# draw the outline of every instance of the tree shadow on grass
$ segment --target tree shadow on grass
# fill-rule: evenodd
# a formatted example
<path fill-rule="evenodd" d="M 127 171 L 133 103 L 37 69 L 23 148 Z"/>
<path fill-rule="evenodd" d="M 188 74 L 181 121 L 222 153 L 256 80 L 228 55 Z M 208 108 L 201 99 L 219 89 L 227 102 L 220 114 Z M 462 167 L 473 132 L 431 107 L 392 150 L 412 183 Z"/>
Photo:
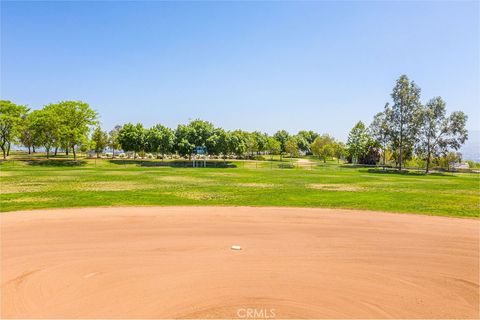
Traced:
<path fill-rule="evenodd" d="M 77 161 L 71 160 L 29 160 L 25 162 L 29 165 L 34 166 L 55 167 L 74 167 L 85 166 L 88 162 L 84 160 L 75 160 Z"/>
<path fill-rule="evenodd" d="M 193 167 L 193 162 L 185 160 L 186 161 L 160 161 L 138 160 L 120 160 L 110 159 L 109 162 L 116 165 L 134 165 L 142 167 L 173 167 L 182 168 Z M 206 161 L 206 168 L 234 168 L 237 166 L 231 162 L 215 161 Z M 198 164 L 203 167 L 203 161 L 198 161 Z"/>
<path fill-rule="evenodd" d="M 371 168 L 367 170 L 368 173 L 383 174 L 401 175 L 414 176 L 448 176 L 450 177 L 454 175 L 448 175 L 442 172 L 432 172 L 428 173 L 428 174 L 423 171 L 416 171 L 402 170 L 400 171 L 396 169 L 375 169 Z"/>

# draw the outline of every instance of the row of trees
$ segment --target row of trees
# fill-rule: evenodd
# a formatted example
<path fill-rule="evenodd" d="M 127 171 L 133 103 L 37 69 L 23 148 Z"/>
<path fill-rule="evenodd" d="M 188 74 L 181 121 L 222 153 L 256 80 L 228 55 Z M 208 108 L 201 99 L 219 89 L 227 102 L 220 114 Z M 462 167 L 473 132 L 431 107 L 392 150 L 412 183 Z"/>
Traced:
<path fill-rule="evenodd" d="M 80 101 L 65 101 L 46 105 L 42 109 L 30 111 L 28 107 L 15 104 L 5 100 L 0 100 L 0 145 L 4 159 L 8 156 L 13 143 L 21 144 L 34 153 L 36 147 L 44 148 L 48 157 L 62 149 L 67 155 L 71 150 L 76 160 L 76 151 L 94 150 L 98 155 L 108 148 L 112 149 L 115 157 L 115 150 L 132 151 L 135 158 L 139 152 L 155 153 L 162 157 L 168 154 L 175 154 L 190 158 L 194 153 L 196 147 L 204 147 L 210 155 L 223 156 L 224 160 L 229 155 L 240 157 L 262 154 L 297 156 L 301 153 L 315 155 L 324 160 L 331 157 L 344 158 L 353 163 L 376 164 L 383 158 L 384 165 L 390 156 L 401 170 L 405 162 L 415 156 L 425 161 L 427 173 L 433 158 L 444 157 L 452 150 L 458 150 L 468 137 L 466 126 L 467 116 L 459 110 L 447 116 L 445 102 L 439 97 L 433 98 L 423 105 L 420 100 L 420 88 L 403 74 L 396 82 L 391 95 L 393 104 L 387 103 L 383 111 L 376 114 L 369 127 L 359 121 L 350 132 L 346 146 L 327 134 L 321 135 L 312 131 L 301 131 L 293 136 L 283 129 L 271 136 L 257 131 L 249 132 L 239 130 L 229 131 L 216 127 L 210 122 L 199 120 L 180 125 L 174 130 L 160 124 L 147 129 L 141 124 L 128 123 L 122 126 L 117 126 L 108 133 L 99 128 L 98 115 L 87 103 Z"/>
<path fill-rule="evenodd" d="M 156 153 L 158 155 L 175 154 L 190 158 L 195 152 L 196 147 L 205 147 L 209 155 L 221 156 L 225 159 L 228 155 L 234 155 L 238 157 L 251 156 L 261 154 L 298 156 L 300 153 L 317 155 L 325 160 L 330 156 L 344 156 L 344 146 L 329 135 L 320 135 L 312 131 L 300 131 L 295 136 L 282 129 L 272 136 L 257 131 L 253 132 L 248 132 L 241 130 L 227 131 L 221 128 L 215 127 L 212 123 L 201 120 L 194 120 L 187 124 L 179 126 L 174 130 L 160 124 L 155 125 L 151 128 L 145 128 L 141 123 L 135 124 L 128 123 L 122 126 L 118 126 L 107 134 L 98 128 L 93 132 L 92 141 L 96 152 L 100 152 L 107 146 L 114 150 L 120 148 L 125 151 L 133 152 L 135 158 L 138 152 Z"/>
<path fill-rule="evenodd" d="M 382 156 L 384 165 L 389 153 L 401 171 L 405 162 L 415 156 L 425 161 L 426 170 L 428 174 L 433 158 L 445 157 L 453 150 L 458 150 L 468 137 L 468 132 L 466 128 L 467 115 L 459 110 L 447 116 L 446 109 L 446 104 L 441 97 L 435 97 L 423 105 L 420 100 L 420 88 L 404 74 L 396 82 L 391 95 L 393 104 L 387 103 L 382 112 L 377 113 L 369 127 L 359 121 L 350 132 L 347 143 L 347 152 L 352 162 L 375 164 Z"/>
<path fill-rule="evenodd" d="M 174 154 L 187 157 L 193 156 L 196 147 L 205 147 L 209 155 L 221 155 L 225 158 L 230 155 L 241 157 L 259 154 L 273 154 L 297 156 L 301 153 L 314 154 L 325 160 L 329 157 L 344 157 L 344 145 L 328 135 L 320 135 L 312 131 L 300 131 L 295 136 L 282 129 L 272 136 L 257 131 L 249 132 L 239 130 L 229 131 L 216 127 L 211 122 L 196 120 L 180 125 L 174 130 L 160 124 L 147 129 L 141 124 L 128 123 L 122 126 L 117 126 L 108 133 L 99 128 L 98 115 L 87 103 L 80 101 L 65 101 L 47 105 L 40 109 L 31 111 L 28 107 L 16 104 L 10 101 L 0 100 L 0 144 L 4 159 L 9 155 L 12 144 L 20 144 L 26 147 L 29 153 L 40 147 L 45 149 L 48 158 L 52 153 L 56 156 L 60 149 L 67 154 L 71 151 L 76 160 L 78 150 L 84 151 L 93 150 L 99 155 L 107 148 L 112 149 L 114 157 L 116 150 L 132 151 L 135 157 L 140 152 L 155 153 L 159 155 Z"/>
<path fill-rule="evenodd" d="M 56 155 L 59 148 L 64 150 L 68 154 L 71 149 L 76 160 L 76 151 L 78 147 L 87 143 L 89 137 L 89 133 L 92 126 L 98 124 L 98 115 L 88 104 L 80 101 L 65 101 L 53 104 L 49 104 L 41 109 L 31 111 L 28 107 L 16 104 L 10 101 L 4 100 L 0 100 L 0 147 L 2 150 L 4 160 L 9 154 L 12 143 L 19 143 L 28 148 L 29 152 L 35 152 L 35 147 L 41 147 L 45 148 L 48 157 L 53 148 Z"/>

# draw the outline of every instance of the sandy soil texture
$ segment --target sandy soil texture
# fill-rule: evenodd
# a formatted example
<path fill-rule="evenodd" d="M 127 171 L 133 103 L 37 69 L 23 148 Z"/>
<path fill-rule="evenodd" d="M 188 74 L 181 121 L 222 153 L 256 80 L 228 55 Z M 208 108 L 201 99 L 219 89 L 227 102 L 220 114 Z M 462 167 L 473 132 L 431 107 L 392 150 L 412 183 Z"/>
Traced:
<path fill-rule="evenodd" d="M 388 318 L 477 318 L 479 314 L 479 221 L 475 220 L 328 209 L 194 207 L 96 208 L 5 213 L 1 215 L 1 318 L 199 318 Z M 243 250 L 231 250 L 231 245 L 240 245 Z"/>

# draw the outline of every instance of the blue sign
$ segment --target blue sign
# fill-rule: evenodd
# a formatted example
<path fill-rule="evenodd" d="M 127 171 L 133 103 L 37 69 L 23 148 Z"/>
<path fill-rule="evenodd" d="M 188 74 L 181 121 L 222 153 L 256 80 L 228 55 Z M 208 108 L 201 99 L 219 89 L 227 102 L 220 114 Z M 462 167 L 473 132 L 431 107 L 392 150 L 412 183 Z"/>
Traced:
<path fill-rule="evenodd" d="M 197 146 L 195 149 L 195 153 L 200 155 L 202 154 L 206 154 L 207 149 L 205 148 L 207 147 Z"/>

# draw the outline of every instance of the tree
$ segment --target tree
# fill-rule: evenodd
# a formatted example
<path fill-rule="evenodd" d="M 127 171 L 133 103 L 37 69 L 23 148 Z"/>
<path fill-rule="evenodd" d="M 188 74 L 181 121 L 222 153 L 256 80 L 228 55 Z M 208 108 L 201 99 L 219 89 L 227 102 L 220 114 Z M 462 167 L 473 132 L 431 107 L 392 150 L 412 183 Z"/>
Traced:
<path fill-rule="evenodd" d="M 375 115 L 373 120 L 369 128 L 369 132 L 372 138 L 381 146 L 383 157 L 383 165 L 387 164 L 386 163 L 386 155 L 389 142 L 389 126 L 388 119 L 392 111 L 388 103 L 387 103 L 383 112 L 380 112 Z"/>
<path fill-rule="evenodd" d="M 285 130 L 280 130 L 276 132 L 273 137 L 280 143 L 280 155 L 281 155 L 286 152 L 285 145 L 289 138 L 290 138 L 290 134 Z"/>
<path fill-rule="evenodd" d="M 258 143 L 256 137 L 254 133 L 244 132 L 245 141 L 247 150 L 247 151 L 251 157 L 252 155 L 253 157 L 254 153 L 257 153 L 259 149 Z"/>
<path fill-rule="evenodd" d="M 307 131 L 303 130 L 298 132 L 297 137 L 298 144 L 301 151 L 305 152 L 305 154 L 311 154 L 310 146 L 315 140 L 319 135 L 315 132 L 310 130 L 311 131 Z"/>
<path fill-rule="evenodd" d="M 344 158 L 346 154 L 346 149 L 344 143 L 335 141 L 333 144 L 333 154 L 337 159 L 338 164 L 340 160 L 340 159 Z"/>
<path fill-rule="evenodd" d="M 442 159 L 441 159 L 447 169 L 447 171 L 450 171 L 450 166 L 456 164 L 454 163 L 459 163 L 462 161 L 462 157 L 461 153 L 457 152 L 447 152 L 443 154 Z"/>
<path fill-rule="evenodd" d="M 261 152 L 265 152 L 267 149 L 267 142 L 268 136 L 266 133 L 262 133 L 258 131 L 254 131 L 253 133 L 252 131 L 252 137 L 254 140 L 255 141 L 254 144 L 256 148 L 257 153 Z"/>
<path fill-rule="evenodd" d="M 138 123 L 134 125 L 130 123 L 127 123 L 120 129 L 119 134 L 119 141 L 121 146 L 124 151 L 134 151 L 134 159 L 136 159 L 137 152 L 142 151 L 145 149 L 146 132 L 142 124 Z"/>
<path fill-rule="evenodd" d="M 468 137 L 468 132 L 466 126 L 467 116 L 461 111 L 453 112 L 450 116 L 446 117 L 446 105 L 440 96 L 432 99 L 426 104 L 421 113 L 421 126 L 419 132 L 419 141 L 416 147 L 417 153 L 425 155 L 426 165 L 426 172 L 428 174 L 432 156 L 438 156 L 442 153 L 446 154 L 450 149 L 458 150 Z"/>
<path fill-rule="evenodd" d="M 63 101 L 58 103 L 45 106 L 46 109 L 57 114 L 61 120 L 60 125 L 60 131 L 62 143 L 66 149 L 72 148 L 75 161 L 76 159 L 76 152 L 75 148 L 88 138 L 88 134 L 91 126 L 96 125 L 98 116 L 97 112 L 90 108 L 90 107 L 87 103 L 80 101 Z"/>
<path fill-rule="evenodd" d="M 365 155 L 368 150 L 367 147 L 370 138 L 367 129 L 362 121 L 359 121 L 352 129 L 349 134 L 346 146 L 350 157 L 351 157 L 353 163 L 358 163 L 358 160 Z"/>
<path fill-rule="evenodd" d="M 37 110 L 33 111 L 29 116 L 30 126 L 33 138 L 36 142 L 38 146 L 42 146 L 45 148 L 47 155 L 47 160 L 50 154 L 50 150 L 57 145 L 60 135 L 61 125 L 60 127 L 61 120 L 57 114 L 51 109 L 43 108 L 45 109 Z"/>
<path fill-rule="evenodd" d="M 147 146 L 149 152 L 155 152 L 158 154 L 162 154 L 162 159 L 164 159 L 165 155 L 172 152 L 174 144 L 175 136 L 172 130 L 160 124 L 158 124 L 153 127 L 147 131 L 146 138 Z"/>
<path fill-rule="evenodd" d="M 273 159 L 273 155 L 278 154 L 281 152 L 281 147 L 280 142 L 276 139 L 272 137 L 268 137 L 267 140 L 266 144 L 266 148 L 270 154 L 271 158 L 272 161 Z"/>
<path fill-rule="evenodd" d="M 175 137 L 177 149 L 179 153 L 183 156 L 188 155 L 190 159 L 194 151 L 195 147 L 199 146 L 207 148 L 208 153 L 208 145 L 214 142 L 214 139 L 209 139 L 214 133 L 215 127 L 209 122 L 197 119 L 197 120 L 192 121 L 187 125 L 179 125 L 175 133 Z"/>
<path fill-rule="evenodd" d="M 28 154 L 31 154 L 32 148 L 33 147 L 34 148 L 36 143 L 34 138 L 34 134 L 31 121 L 31 113 L 27 113 L 23 118 L 23 119 L 20 131 L 19 140 L 22 145 L 28 148 Z"/>
<path fill-rule="evenodd" d="M 194 133 L 192 133 L 193 129 L 193 128 L 187 125 L 178 125 L 178 126 L 175 132 L 175 145 L 178 152 L 181 156 L 187 156 L 187 154 L 190 159 L 195 147 L 194 141 L 190 141 L 191 137 Z"/>
<path fill-rule="evenodd" d="M 115 156 L 115 150 L 119 150 L 121 147 L 119 140 L 119 132 L 123 126 L 117 125 L 109 132 L 108 142 L 108 146 L 112 149 L 112 158 L 116 157 Z"/>
<path fill-rule="evenodd" d="M 326 159 L 333 156 L 334 154 L 334 149 L 333 145 L 335 141 L 334 138 L 327 134 L 323 134 L 323 135 L 317 137 L 310 147 L 313 154 L 317 156 L 321 159 L 323 159 L 324 163 L 326 163 Z"/>
<path fill-rule="evenodd" d="M 393 106 L 390 113 L 388 114 L 389 138 L 394 149 L 398 149 L 398 158 L 399 170 L 401 170 L 404 159 L 404 151 L 413 147 L 419 124 L 418 123 L 418 117 L 421 106 L 419 99 L 420 99 L 420 88 L 412 81 L 411 83 L 406 75 L 402 75 L 397 81 L 392 93 Z"/>
<path fill-rule="evenodd" d="M 232 131 L 229 135 L 229 139 L 228 143 L 229 147 L 229 150 L 238 157 L 242 157 L 247 151 L 247 145 L 245 132 L 241 130 L 234 130 L 236 131 Z"/>
<path fill-rule="evenodd" d="M 19 137 L 21 130 L 23 121 L 26 115 L 29 110 L 26 106 L 21 105 L 17 105 L 10 101 L 6 100 L 0 100 L 0 147 L 3 153 L 3 160 L 9 155 L 11 143 L 15 141 Z"/>
<path fill-rule="evenodd" d="M 92 146 L 94 150 L 96 153 L 97 158 L 98 158 L 100 153 L 104 151 L 108 144 L 108 136 L 107 132 L 101 130 L 101 129 L 98 125 L 93 132 L 91 140 L 92 140 Z"/>
<path fill-rule="evenodd" d="M 230 152 L 230 148 L 229 144 L 230 140 L 230 133 L 225 131 L 221 128 L 216 128 L 214 134 L 214 136 L 210 139 L 215 139 L 214 148 L 210 147 L 211 152 L 210 150 L 209 152 L 216 155 L 220 155 L 221 154 L 225 164 L 226 161 L 226 157 Z"/>
<path fill-rule="evenodd" d="M 299 155 L 299 151 L 298 142 L 295 138 L 291 138 L 285 142 L 285 151 L 290 154 L 291 157 L 298 157 Z"/>
<path fill-rule="evenodd" d="M 363 164 L 371 165 L 375 165 L 379 162 L 380 158 L 380 145 L 374 140 L 370 137 L 369 137 L 365 146 L 365 149 L 363 153 L 358 159 L 358 163 Z"/>

